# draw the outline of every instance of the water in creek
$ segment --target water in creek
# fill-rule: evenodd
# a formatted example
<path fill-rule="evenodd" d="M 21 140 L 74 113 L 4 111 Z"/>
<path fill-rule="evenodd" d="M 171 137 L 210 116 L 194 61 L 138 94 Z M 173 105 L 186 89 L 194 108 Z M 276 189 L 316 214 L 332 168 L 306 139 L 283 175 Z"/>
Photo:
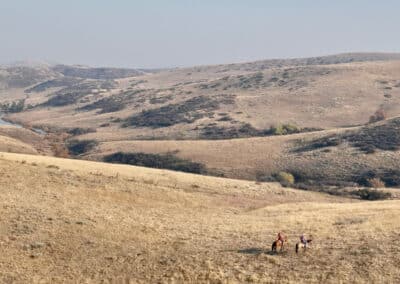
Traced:
<path fill-rule="evenodd" d="M 25 128 L 22 125 L 15 123 L 10 122 L 3 120 L 1 114 L 0 117 L 0 126 L 3 125 L 14 126 L 20 128 Z M 38 134 L 43 135 L 44 135 L 47 133 L 41 129 L 36 128 L 32 128 L 31 130 Z"/>

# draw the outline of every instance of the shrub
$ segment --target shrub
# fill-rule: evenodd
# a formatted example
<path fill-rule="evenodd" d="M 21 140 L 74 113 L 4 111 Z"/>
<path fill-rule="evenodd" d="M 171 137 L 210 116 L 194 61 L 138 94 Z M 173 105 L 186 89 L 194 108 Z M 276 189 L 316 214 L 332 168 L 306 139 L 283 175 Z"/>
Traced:
<path fill-rule="evenodd" d="M 166 105 L 159 108 L 145 110 L 126 119 L 123 127 L 135 126 L 136 127 L 142 127 L 159 128 L 172 126 L 181 123 L 191 123 L 206 116 L 208 112 L 218 109 L 218 108 L 222 100 L 213 99 L 203 96 L 198 96 L 179 103 Z"/>
<path fill-rule="evenodd" d="M 363 189 L 357 190 L 352 192 L 352 193 L 360 198 L 360 199 L 365 200 L 373 201 L 374 200 L 382 200 L 386 199 L 391 198 L 391 194 L 387 192 L 379 191 L 375 189 L 369 189 L 365 188 Z"/>
<path fill-rule="evenodd" d="M 245 137 L 264 136 L 262 131 L 254 128 L 250 124 L 246 123 L 239 126 L 227 127 L 219 126 L 213 125 L 215 124 L 210 124 L 201 129 L 200 139 L 224 139 L 241 138 Z"/>
<path fill-rule="evenodd" d="M 2 110 L 2 111 L 12 113 L 17 113 L 23 111 L 25 107 L 25 99 L 20 99 L 22 100 L 14 101 L 11 103 L 5 103 L 0 106 Z"/>
<path fill-rule="evenodd" d="M 399 187 L 400 185 L 400 170 L 394 169 L 384 169 L 378 168 L 378 169 L 367 171 L 360 174 L 356 179 L 359 185 L 366 186 L 371 186 L 371 185 L 368 180 L 376 179 L 381 180 L 384 185 L 390 187 Z"/>
<path fill-rule="evenodd" d="M 377 188 L 381 188 L 385 187 L 385 183 L 379 178 L 375 177 L 377 178 L 373 178 L 367 179 L 367 182 L 370 187 Z"/>
<path fill-rule="evenodd" d="M 77 109 L 78 110 L 90 111 L 92 110 L 99 109 L 98 113 L 100 114 L 105 113 L 109 113 L 116 112 L 125 108 L 126 104 L 126 102 L 124 102 L 124 96 L 116 95 L 114 95 L 110 97 L 103 98 L 90 104 L 89 104 Z"/>
<path fill-rule="evenodd" d="M 289 124 L 278 124 L 280 125 L 270 127 L 269 132 L 272 135 L 284 135 L 298 133 L 302 131 L 297 127 L 297 126 Z"/>
<path fill-rule="evenodd" d="M 282 184 L 294 184 L 295 180 L 294 176 L 290 173 L 281 171 L 275 176 L 276 180 Z"/>
<path fill-rule="evenodd" d="M 71 155 L 80 155 L 85 153 L 91 150 L 96 146 L 98 145 L 98 142 L 94 140 L 72 140 L 67 143 L 67 145 L 68 149 Z"/>
<path fill-rule="evenodd" d="M 179 158 L 175 156 L 170 153 L 164 154 L 159 154 L 135 153 L 128 153 L 119 152 L 106 156 L 102 159 L 106 162 L 124 164 L 134 165 L 154 168 L 167 169 L 186 172 L 199 174 L 206 173 L 206 169 L 202 164 Z"/>
<path fill-rule="evenodd" d="M 400 119 L 396 118 L 397 119 L 392 119 L 381 125 L 375 125 L 363 127 L 360 131 L 355 132 L 347 134 L 345 138 L 355 147 L 366 153 L 370 153 L 378 149 L 388 151 L 395 151 L 400 149 Z"/>
<path fill-rule="evenodd" d="M 72 135 L 75 136 L 82 135 L 84 134 L 96 132 L 96 129 L 92 128 L 85 128 L 75 127 L 77 128 L 72 128 L 67 130 L 67 133 Z"/>
<path fill-rule="evenodd" d="M 60 107 L 72 104 L 75 104 L 78 100 L 84 96 L 85 95 L 80 93 L 74 92 L 70 92 L 72 93 L 61 93 L 54 96 L 45 102 L 41 104 L 41 106 L 50 107 L 48 106 L 56 107 Z"/>
<path fill-rule="evenodd" d="M 277 180 L 274 177 L 261 171 L 260 171 L 256 173 L 256 181 L 259 182 L 274 182 Z"/>
<path fill-rule="evenodd" d="M 52 151 L 55 157 L 65 158 L 69 158 L 69 154 L 68 150 L 63 143 L 55 143 L 51 145 Z"/>
<path fill-rule="evenodd" d="M 370 123 L 374 123 L 379 121 L 387 119 L 386 118 L 386 114 L 384 110 L 382 109 L 378 109 L 371 117 L 370 115 L 369 122 Z"/>

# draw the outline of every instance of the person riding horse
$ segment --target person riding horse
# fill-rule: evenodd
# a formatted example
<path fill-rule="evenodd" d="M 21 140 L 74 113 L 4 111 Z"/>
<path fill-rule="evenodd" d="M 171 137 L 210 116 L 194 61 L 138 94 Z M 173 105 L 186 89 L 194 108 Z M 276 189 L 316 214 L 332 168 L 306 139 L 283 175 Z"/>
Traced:
<path fill-rule="evenodd" d="M 311 244 L 312 240 L 312 237 L 311 239 L 307 239 L 304 233 L 300 236 L 300 242 L 296 243 L 295 249 L 296 253 L 298 253 L 300 248 L 304 248 L 303 249 L 305 252 L 308 247 L 310 242 Z"/>
<path fill-rule="evenodd" d="M 307 240 L 304 233 L 302 233 L 301 237 L 300 235 L 300 240 L 301 242 L 304 246 L 305 249 L 307 246 Z"/>
<path fill-rule="evenodd" d="M 284 245 L 285 237 L 282 231 L 280 231 L 279 233 L 278 231 L 277 240 L 277 241 L 281 242 L 281 246 L 282 246 Z"/>
<path fill-rule="evenodd" d="M 280 246 L 280 251 L 283 251 L 285 241 L 286 243 L 287 241 L 287 237 L 280 231 L 277 236 L 276 240 L 273 242 L 271 250 L 273 251 L 271 252 L 277 252 L 277 250 Z"/>

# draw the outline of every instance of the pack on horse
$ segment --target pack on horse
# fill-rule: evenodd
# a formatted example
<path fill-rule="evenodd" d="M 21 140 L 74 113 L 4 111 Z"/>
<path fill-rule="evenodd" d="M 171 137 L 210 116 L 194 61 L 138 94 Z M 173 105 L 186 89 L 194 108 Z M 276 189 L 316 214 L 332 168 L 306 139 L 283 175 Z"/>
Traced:
<path fill-rule="evenodd" d="M 295 248 L 295 252 L 298 253 L 300 248 L 304 248 L 303 249 L 305 252 L 308 246 L 312 241 L 312 239 L 307 239 L 303 233 L 300 237 L 300 242 L 297 242 Z"/>
<path fill-rule="evenodd" d="M 272 243 L 271 250 L 273 252 L 277 252 L 278 250 L 279 249 L 282 253 L 285 243 L 287 243 L 287 236 L 285 236 L 280 232 L 279 232 L 276 240 Z"/>

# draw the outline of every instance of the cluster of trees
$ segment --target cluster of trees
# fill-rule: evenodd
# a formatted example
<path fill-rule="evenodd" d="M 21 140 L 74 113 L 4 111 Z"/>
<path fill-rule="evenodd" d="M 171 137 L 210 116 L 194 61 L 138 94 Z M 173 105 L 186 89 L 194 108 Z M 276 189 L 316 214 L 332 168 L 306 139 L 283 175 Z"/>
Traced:
<path fill-rule="evenodd" d="M 25 99 L 20 99 L 22 100 L 14 101 L 11 103 L 6 103 L 0 104 L 0 108 L 2 112 L 13 113 L 15 113 L 23 111 L 25 108 Z"/>

